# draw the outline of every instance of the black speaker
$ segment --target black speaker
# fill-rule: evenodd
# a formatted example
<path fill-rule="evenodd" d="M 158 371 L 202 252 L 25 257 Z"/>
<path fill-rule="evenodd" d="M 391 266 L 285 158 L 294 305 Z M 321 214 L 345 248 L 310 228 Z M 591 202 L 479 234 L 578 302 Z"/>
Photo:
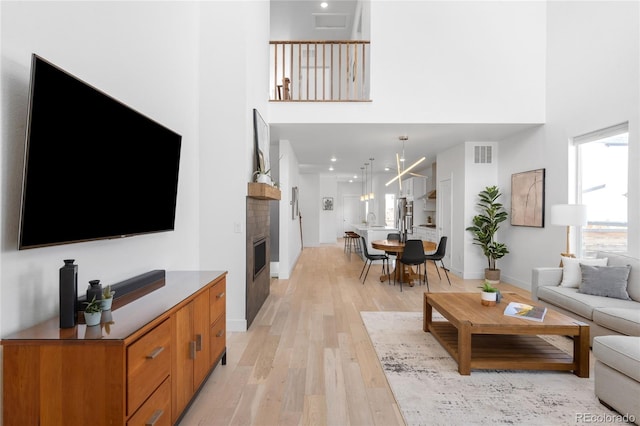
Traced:
<path fill-rule="evenodd" d="M 64 259 L 65 265 L 60 268 L 59 307 L 60 328 L 70 328 L 75 327 L 77 320 L 77 298 L 78 265 L 74 265 L 74 259 Z"/>

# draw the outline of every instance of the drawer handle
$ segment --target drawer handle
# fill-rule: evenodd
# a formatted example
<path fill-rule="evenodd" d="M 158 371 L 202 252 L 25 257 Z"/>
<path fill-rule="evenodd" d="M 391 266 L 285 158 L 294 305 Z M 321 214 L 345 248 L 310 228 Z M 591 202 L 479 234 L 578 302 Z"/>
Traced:
<path fill-rule="evenodd" d="M 145 426 L 154 426 L 156 423 L 164 413 L 164 411 L 160 409 L 157 409 L 145 424 Z"/>
<path fill-rule="evenodd" d="M 196 351 L 201 351 L 202 349 L 202 334 L 197 334 L 196 337 Z"/>
<path fill-rule="evenodd" d="M 222 292 L 216 296 L 218 299 L 222 298 L 225 294 L 225 292 Z"/>
<path fill-rule="evenodd" d="M 189 342 L 190 350 L 190 359 L 195 359 L 196 357 L 196 343 L 195 341 L 191 341 Z"/>
<path fill-rule="evenodd" d="M 164 349 L 164 347 L 156 347 L 148 356 L 147 354 L 146 359 L 155 359 Z"/>
<path fill-rule="evenodd" d="M 224 330 L 220 330 L 216 335 L 216 337 L 222 337 L 224 334 Z"/>

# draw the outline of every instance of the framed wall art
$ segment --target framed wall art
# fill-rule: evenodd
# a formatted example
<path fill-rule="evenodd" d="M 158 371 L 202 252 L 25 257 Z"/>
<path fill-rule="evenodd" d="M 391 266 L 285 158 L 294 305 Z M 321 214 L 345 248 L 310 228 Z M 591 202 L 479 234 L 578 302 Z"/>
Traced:
<path fill-rule="evenodd" d="M 253 109 L 254 133 L 255 168 L 255 170 L 265 174 L 269 174 L 271 168 L 269 154 L 269 146 L 270 142 L 269 137 L 269 125 L 264 120 L 257 109 Z"/>
<path fill-rule="evenodd" d="M 296 187 L 292 187 L 291 203 L 292 209 L 292 220 L 294 220 L 298 217 L 299 213 L 299 191 L 297 185 Z"/>
<path fill-rule="evenodd" d="M 511 181 L 511 225 L 517 226 L 538 227 L 544 227 L 545 187 L 545 169 L 534 170 L 512 174 Z"/>
<path fill-rule="evenodd" d="M 333 210 L 333 197 L 323 197 L 322 200 L 322 210 L 326 210 L 325 211 L 329 210 Z"/>

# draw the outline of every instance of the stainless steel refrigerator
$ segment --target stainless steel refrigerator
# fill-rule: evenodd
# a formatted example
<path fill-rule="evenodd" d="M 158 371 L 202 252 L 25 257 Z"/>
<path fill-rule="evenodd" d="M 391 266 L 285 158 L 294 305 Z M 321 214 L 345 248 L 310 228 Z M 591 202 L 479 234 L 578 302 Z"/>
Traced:
<path fill-rule="evenodd" d="M 397 199 L 396 218 L 396 227 L 399 231 L 401 238 L 403 242 L 407 240 L 407 234 L 413 234 L 413 201 L 408 201 L 405 196 Z"/>

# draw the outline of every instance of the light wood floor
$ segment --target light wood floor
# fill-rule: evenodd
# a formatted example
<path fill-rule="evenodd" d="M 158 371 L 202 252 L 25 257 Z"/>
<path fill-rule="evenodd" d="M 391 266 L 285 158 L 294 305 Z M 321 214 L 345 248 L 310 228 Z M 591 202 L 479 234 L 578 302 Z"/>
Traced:
<path fill-rule="evenodd" d="M 403 293 L 398 287 L 379 282 L 381 267 L 374 264 L 364 285 L 358 278 L 364 262 L 354 254 L 349 258 L 343 251 L 343 242 L 337 244 L 304 249 L 289 280 L 273 280 L 270 295 L 248 331 L 244 333 L 229 333 L 227 337 L 227 366 L 218 365 L 181 421 L 182 426 L 205 425 L 405 425 L 360 317 L 360 311 L 421 311 L 425 286 L 403 287 Z M 478 291 L 479 280 L 463 280 L 451 274 L 452 286 L 448 284 L 443 272 L 440 281 L 434 266 L 430 261 L 428 277 L 431 292 Z M 498 287 L 527 295 L 526 291 L 501 283 Z"/>

